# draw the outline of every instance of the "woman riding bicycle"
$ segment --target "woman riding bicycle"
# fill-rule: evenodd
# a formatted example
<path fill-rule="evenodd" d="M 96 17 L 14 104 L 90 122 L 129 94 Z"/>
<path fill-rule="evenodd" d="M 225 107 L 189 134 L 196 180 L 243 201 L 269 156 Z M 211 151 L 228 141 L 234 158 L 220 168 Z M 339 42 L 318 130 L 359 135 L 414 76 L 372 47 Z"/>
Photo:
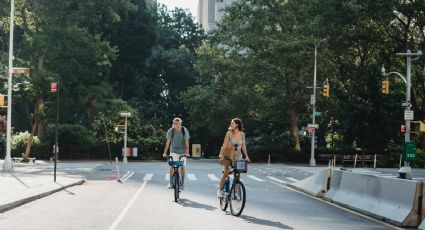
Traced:
<path fill-rule="evenodd" d="M 243 152 L 247 161 L 250 161 L 247 151 L 245 141 L 245 133 L 242 131 L 244 130 L 243 125 L 241 119 L 237 118 L 233 118 L 231 122 L 229 129 L 225 136 L 223 146 L 228 147 L 235 147 L 235 153 L 234 160 L 238 161 L 243 159 L 242 158 L 242 152 Z M 220 197 L 219 198 L 224 196 L 223 192 L 223 188 L 225 181 L 229 174 L 229 166 L 224 166 L 224 172 L 220 182 L 219 189 L 217 192 L 217 197 Z M 219 157 L 221 158 L 224 156 L 220 155 Z"/>

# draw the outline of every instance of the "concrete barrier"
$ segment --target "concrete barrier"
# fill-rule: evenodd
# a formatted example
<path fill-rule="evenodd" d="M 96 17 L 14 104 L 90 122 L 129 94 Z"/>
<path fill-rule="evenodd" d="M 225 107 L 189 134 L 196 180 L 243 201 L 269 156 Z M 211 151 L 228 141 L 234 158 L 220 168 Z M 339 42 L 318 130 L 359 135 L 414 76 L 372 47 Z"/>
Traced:
<path fill-rule="evenodd" d="M 288 184 L 288 186 L 290 186 L 294 188 L 310 194 L 317 197 L 323 197 L 324 195 L 328 190 L 330 185 L 331 174 L 331 170 L 329 167 L 328 169 L 324 169 L 322 170 L 318 173 L 298 182 L 292 184 Z"/>
<path fill-rule="evenodd" d="M 422 211 L 423 183 L 415 181 L 392 178 L 379 177 L 374 175 L 359 174 L 351 172 L 338 170 L 333 170 L 332 174 L 332 178 L 329 191 L 325 195 L 325 199 L 329 200 L 342 206 L 344 206 L 375 217 L 376 218 L 404 227 L 416 227 L 420 224 Z"/>

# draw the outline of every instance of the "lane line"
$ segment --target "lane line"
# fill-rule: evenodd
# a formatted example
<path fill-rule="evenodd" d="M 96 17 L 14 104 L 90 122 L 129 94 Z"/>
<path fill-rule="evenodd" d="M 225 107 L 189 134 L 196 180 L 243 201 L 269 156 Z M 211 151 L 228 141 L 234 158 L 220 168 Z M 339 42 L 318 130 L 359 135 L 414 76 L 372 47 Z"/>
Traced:
<path fill-rule="evenodd" d="M 187 174 L 188 179 L 191 180 L 197 180 L 196 176 L 193 174 Z"/>
<path fill-rule="evenodd" d="M 108 229 L 109 230 L 115 230 L 118 225 L 122 220 L 123 218 L 126 214 L 135 201 L 136 199 L 140 194 L 143 190 L 146 185 L 147 181 L 144 181 L 140 188 L 139 189 L 136 193 L 123 210 L 117 218 Z"/>
<path fill-rule="evenodd" d="M 130 171 L 126 171 L 128 172 L 123 176 L 120 178 L 119 178 L 121 181 L 127 177 L 130 173 Z"/>
<path fill-rule="evenodd" d="M 170 174 L 168 173 L 166 174 L 165 175 L 165 180 L 168 181 L 170 180 Z"/>
<path fill-rule="evenodd" d="M 219 179 L 216 175 L 215 177 L 215 174 L 208 174 L 208 176 L 211 180 L 215 181 L 219 181 Z"/>
<path fill-rule="evenodd" d="M 254 176 L 255 175 L 247 175 L 248 177 L 254 180 L 261 182 L 265 181 L 264 180 Z"/>
<path fill-rule="evenodd" d="M 150 181 L 152 179 L 153 175 L 154 174 L 146 174 L 143 179 L 143 181 Z"/>
<path fill-rule="evenodd" d="M 299 180 L 296 179 L 291 177 L 285 177 L 288 179 L 294 182 L 298 182 Z"/>
<path fill-rule="evenodd" d="M 120 180 L 123 182 L 124 182 L 130 178 L 136 173 L 132 171 L 131 172 L 126 178 Z"/>
<path fill-rule="evenodd" d="M 268 176 L 269 179 L 279 182 L 285 184 L 287 184 L 287 182 L 276 178 L 271 176 Z"/>

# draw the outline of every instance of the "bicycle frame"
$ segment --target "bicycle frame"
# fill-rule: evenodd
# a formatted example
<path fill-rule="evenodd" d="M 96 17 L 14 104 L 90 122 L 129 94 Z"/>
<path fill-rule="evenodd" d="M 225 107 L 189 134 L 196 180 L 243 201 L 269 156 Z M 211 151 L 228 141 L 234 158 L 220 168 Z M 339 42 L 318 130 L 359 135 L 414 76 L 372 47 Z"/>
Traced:
<path fill-rule="evenodd" d="M 181 178 L 179 172 L 179 167 L 183 166 L 183 162 L 184 163 L 181 159 L 187 156 L 181 155 L 183 156 L 180 156 L 178 161 L 174 161 L 172 156 L 168 156 L 168 164 L 173 168 L 173 172 L 172 177 L 170 174 L 170 180 L 172 180 L 177 177 L 176 182 L 178 182 L 174 184 L 174 192 L 175 202 L 177 202 L 179 198 L 179 193 L 181 192 L 180 188 L 182 187 L 182 183 Z M 169 181 L 172 183 L 173 183 L 173 181 Z"/>

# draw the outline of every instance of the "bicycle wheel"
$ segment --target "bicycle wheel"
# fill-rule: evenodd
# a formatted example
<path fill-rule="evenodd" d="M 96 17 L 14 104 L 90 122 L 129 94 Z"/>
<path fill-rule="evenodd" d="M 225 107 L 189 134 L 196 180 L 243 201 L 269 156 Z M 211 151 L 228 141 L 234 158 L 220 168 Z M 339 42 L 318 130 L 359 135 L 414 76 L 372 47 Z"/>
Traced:
<path fill-rule="evenodd" d="M 228 201 L 227 197 L 222 197 L 218 200 L 220 200 L 220 207 L 222 211 L 226 211 L 226 210 L 228 206 Z"/>
<path fill-rule="evenodd" d="M 242 212 L 244 208 L 246 200 L 246 191 L 244 186 L 242 182 L 240 181 L 236 181 L 230 193 L 230 201 L 229 199 L 230 204 L 230 208 L 232 215 L 237 216 L 241 215 Z"/>
<path fill-rule="evenodd" d="M 179 198 L 179 188 L 180 184 L 179 181 L 179 177 L 178 173 L 175 173 L 173 176 L 174 190 L 174 194 L 175 202 L 177 202 Z"/>

